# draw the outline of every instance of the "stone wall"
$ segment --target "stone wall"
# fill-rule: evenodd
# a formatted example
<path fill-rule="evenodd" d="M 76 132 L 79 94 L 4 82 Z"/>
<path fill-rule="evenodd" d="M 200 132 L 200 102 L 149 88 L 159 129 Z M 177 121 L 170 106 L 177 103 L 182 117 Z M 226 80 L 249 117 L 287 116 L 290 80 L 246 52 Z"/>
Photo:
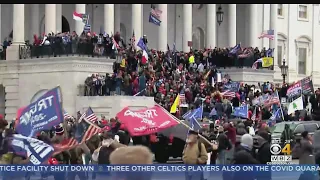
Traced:
<path fill-rule="evenodd" d="M 270 70 L 261 69 L 243 68 L 228 68 L 224 69 L 220 69 L 220 70 L 222 73 L 223 74 L 228 74 L 233 81 L 238 81 L 243 82 L 249 84 L 256 84 L 259 82 L 264 82 L 268 81 L 270 82 L 274 82 L 274 71 Z"/>
<path fill-rule="evenodd" d="M 22 106 L 28 105 L 30 102 L 32 97 L 38 92 L 45 89 L 50 89 L 56 86 L 60 86 L 62 90 L 64 108 L 71 114 L 76 111 L 75 106 L 75 99 L 78 92 L 78 85 L 83 83 L 85 79 L 89 74 L 96 73 L 112 73 L 112 68 L 114 60 L 102 58 L 72 57 L 58 57 L 54 58 L 47 58 L 20 60 L 14 60 L 0 61 L 0 82 L 5 88 L 6 93 L 5 98 L 5 109 L 6 119 L 11 120 L 16 114 L 17 109 Z"/>
<path fill-rule="evenodd" d="M 153 97 L 137 96 L 84 96 L 80 96 L 76 97 L 76 109 L 81 111 L 82 112 L 86 111 L 88 107 L 91 107 L 93 111 L 99 118 L 103 115 L 107 118 L 112 118 L 116 116 L 116 114 L 126 107 L 129 106 L 129 108 L 135 110 L 143 108 L 151 107 L 155 104 L 154 99 Z"/>

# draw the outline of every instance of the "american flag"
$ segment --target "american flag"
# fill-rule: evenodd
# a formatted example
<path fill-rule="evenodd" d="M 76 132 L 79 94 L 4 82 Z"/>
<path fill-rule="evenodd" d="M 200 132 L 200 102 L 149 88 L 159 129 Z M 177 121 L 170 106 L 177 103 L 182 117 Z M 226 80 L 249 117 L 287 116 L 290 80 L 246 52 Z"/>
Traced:
<path fill-rule="evenodd" d="M 90 106 L 85 113 L 83 113 L 79 119 L 79 124 L 81 121 L 81 120 L 85 119 L 90 122 L 92 123 L 96 123 L 98 119 L 97 117 L 93 112 Z"/>
<path fill-rule="evenodd" d="M 236 93 L 229 90 L 227 90 L 221 93 L 221 95 L 225 97 L 233 98 L 236 97 Z"/>
<path fill-rule="evenodd" d="M 151 15 L 157 18 L 158 19 L 160 19 L 162 12 L 161 10 L 157 9 L 154 7 L 152 7 L 151 10 Z"/>
<path fill-rule="evenodd" d="M 55 144 L 53 145 L 55 149 L 54 155 L 55 155 L 63 151 L 70 150 L 68 149 L 72 149 L 75 147 L 80 143 L 90 139 L 93 135 L 97 134 L 100 132 L 101 128 L 90 122 L 94 122 L 97 121 L 97 117 L 94 114 L 91 108 L 89 107 L 87 111 L 84 113 L 82 115 L 79 120 L 82 120 L 78 123 L 77 128 L 75 133 L 75 137 L 71 137 L 62 141 L 60 144 Z"/>
<path fill-rule="evenodd" d="M 64 140 L 59 144 L 53 144 L 54 150 L 55 148 L 54 155 L 61 153 L 60 152 L 66 151 L 70 149 L 72 149 L 78 145 L 79 144 L 75 138 L 72 137 Z"/>
<path fill-rule="evenodd" d="M 186 100 L 185 97 L 185 92 L 182 90 L 181 89 L 180 96 L 180 103 L 178 104 L 184 104 Z"/>
<path fill-rule="evenodd" d="M 269 30 L 262 32 L 260 36 L 258 37 L 259 39 L 263 38 L 267 38 L 273 40 L 274 38 L 274 30 Z"/>
<path fill-rule="evenodd" d="M 91 108 L 89 107 L 87 111 L 80 117 L 75 134 L 75 139 L 80 143 L 90 139 L 92 136 L 99 133 L 101 128 L 94 124 L 94 122 L 96 122 L 98 120 L 96 116 L 93 112 Z"/>
<path fill-rule="evenodd" d="M 269 96 L 267 100 L 264 102 L 264 106 L 271 106 L 273 104 L 279 104 L 280 102 L 279 98 L 277 93 L 273 93 L 273 94 Z"/>

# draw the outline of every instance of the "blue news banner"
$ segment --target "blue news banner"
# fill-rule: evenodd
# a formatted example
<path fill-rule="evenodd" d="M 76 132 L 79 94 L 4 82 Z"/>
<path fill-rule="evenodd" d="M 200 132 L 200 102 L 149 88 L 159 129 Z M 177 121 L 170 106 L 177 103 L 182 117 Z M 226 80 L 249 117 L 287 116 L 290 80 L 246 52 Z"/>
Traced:
<path fill-rule="evenodd" d="M 38 179 L 41 177 L 56 176 L 57 174 L 64 177 L 76 175 L 80 176 L 85 175 L 92 177 L 107 176 L 116 176 L 120 178 L 135 177 L 144 179 L 148 177 L 151 179 L 157 179 L 165 176 L 167 179 L 176 178 L 181 178 L 187 176 L 205 176 L 206 178 L 221 177 L 224 172 L 227 176 L 224 180 L 232 179 L 235 177 L 244 178 L 250 176 L 258 179 L 260 178 L 273 176 L 272 178 L 276 177 L 280 178 L 294 180 L 291 178 L 297 178 L 303 173 L 309 176 L 303 179 L 313 180 L 317 175 L 320 167 L 316 165 L 212 165 L 194 166 L 171 164 L 165 164 L 161 165 L 0 165 L 0 169 L 3 179 L 14 177 L 27 177 L 31 179 Z"/>

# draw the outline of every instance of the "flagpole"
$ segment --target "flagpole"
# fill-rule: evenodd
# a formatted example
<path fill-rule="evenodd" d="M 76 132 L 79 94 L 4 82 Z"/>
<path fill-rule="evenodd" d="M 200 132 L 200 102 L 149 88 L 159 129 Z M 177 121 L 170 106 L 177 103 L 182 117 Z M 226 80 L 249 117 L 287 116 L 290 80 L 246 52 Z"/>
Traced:
<path fill-rule="evenodd" d="M 284 114 L 282 108 L 281 101 L 279 102 L 280 106 L 280 110 L 282 115 L 282 119 L 284 122 Z M 278 91 L 276 89 L 276 94 L 279 100 L 279 98 Z"/>

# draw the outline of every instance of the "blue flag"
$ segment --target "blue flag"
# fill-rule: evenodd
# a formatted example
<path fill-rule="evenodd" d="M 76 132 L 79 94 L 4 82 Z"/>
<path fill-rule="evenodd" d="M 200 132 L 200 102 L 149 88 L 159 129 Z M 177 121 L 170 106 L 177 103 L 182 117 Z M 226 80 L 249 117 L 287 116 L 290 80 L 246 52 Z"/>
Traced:
<path fill-rule="evenodd" d="M 27 137 L 19 134 L 15 134 L 11 137 L 8 137 L 8 144 L 14 153 L 27 157 L 30 157 L 30 162 L 35 165 L 39 165 L 47 161 L 49 157 L 51 157 L 54 151 L 54 148 L 50 145 L 47 144 L 40 140 L 33 138 Z"/>
<path fill-rule="evenodd" d="M 61 103 L 62 102 L 61 97 L 61 91 L 59 86 L 55 88 L 50 90 L 34 102 L 30 104 L 22 111 L 20 116 L 16 124 L 16 129 L 18 133 L 24 136 L 33 137 L 37 133 L 43 130 L 50 130 L 52 127 L 57 125 L 64 121 L 64 115 Z"/>
<path fill-rule="evenodd" d="M 193 130 L 198 130 L 202 127 L 201 126 L 197 120 L 198 119 L 202 119 L 203 112 L 203 108 L 201 105 L 199 108 L 192 110 L 188 111 L 187 113 L 183 115 L 183 118 L 189 122 L 190 122 L 190 125 Z"/>
<path fill-rule="evenodd" d="M 266 52 L 267 57 L 272 57 L 273 55 L 273 49 L 268 49 Z"/>
<path fill-rule="evenodd" d="M 248 115 L 249 105 L 243 105 L 239 107 L 235 107 L 234 110 L 233 115 L 237 117 L 248 118 L 249 118 Z"/>
<path fill-rule="evenodd" d="M 274 113 L 272 115 L 269 119 L 268 122 L 268 126 L 271 127 L 275 124 L 276 124 L 276 120 L 279 119 L 283 118 L 282 117 L 281 109 L 279 107 L 278 110 Z"/>
<path fill-rule="evenodd" d="M 232 54 L 236 54 L 240 49 L 240 44 L 237 44 L 236 46 L 231 49 L 229 53 Z"/>
<path fill-rule="evenodd" d="M 140 38 L 137 44 L 137 46 L 141 48 L 143 50 L 147 52 L 147 48 L 143 40 L 143 38 Z"/>
<path fill-rule="evenodd" d="M 154 24 L 158 26 L 162 25 L 161 24 L 161 21 L 151 13 L 150 12 L 149 18 L 149 22 Z"/>

